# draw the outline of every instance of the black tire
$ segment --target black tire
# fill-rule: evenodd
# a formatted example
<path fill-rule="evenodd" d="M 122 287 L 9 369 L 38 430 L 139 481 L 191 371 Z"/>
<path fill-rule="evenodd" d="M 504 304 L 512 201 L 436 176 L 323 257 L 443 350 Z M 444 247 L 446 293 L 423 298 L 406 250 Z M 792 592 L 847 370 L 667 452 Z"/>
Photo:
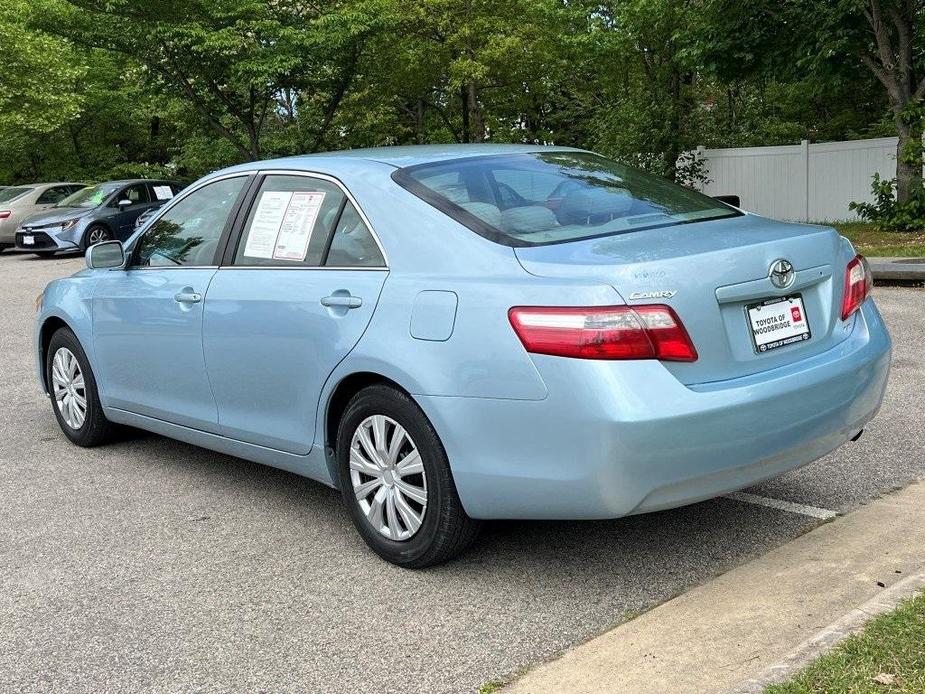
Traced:
<path fill-rule="evenodd" d="M 111 440 L 117 428 L 105 417 L 100 402 L 96 381 L 86 356 L 77 338 L 70 329 L 62 327 L 53 334 L 45 358 L 45 372 L 53 411 L 63 432 L 71 442 L 82 447 L 93 447 L 101 445 Z M 81 425 L 75 428 L 68 424 L 55 397 L 55 389 L 53 377 L 53 363 L 56 353 L 63 348 L 69 350 L 76 358 L 84 380 L 83 395 L 86 401 L 86 415 Z"/>
<path fill-rule="evenodd" d="M 385 560 L 404 568 L 419 569 L 445 562 L 459 555 L 476 539 L 481 523 L 469 517 L 463 509 L 452 476 L 447 455 L 435 431 L 420 408 L 407 394 L 385 385 L 376 385 L 363 389 L 351 399 L 339 423 L 336 446 L 340 488 L 346 507 L 357 530 L 369 547 Z M 350 472 L 350 449 L 353 436 L 362 423 L 372 415 L 384 415 L 402 426 L 418 448 L 427 482 L 427 502 L 420 527 L 409 539 L 395 541 L 378 532 L 367 519 L 354 492 Z"/>
<path fill-rule="evenodd" d="M 99 224 L 94 224 L 85 229 L 80 245 L 82 250 L 86 252 L 90 245 L 95 245 L 90 243 L 91 234 L 98 233 L 101 235 L 99 239 L 96 243 L 100 243 L 104 241 L 111 240 L 112 236 L 108 229 L 104 226 Z"/>

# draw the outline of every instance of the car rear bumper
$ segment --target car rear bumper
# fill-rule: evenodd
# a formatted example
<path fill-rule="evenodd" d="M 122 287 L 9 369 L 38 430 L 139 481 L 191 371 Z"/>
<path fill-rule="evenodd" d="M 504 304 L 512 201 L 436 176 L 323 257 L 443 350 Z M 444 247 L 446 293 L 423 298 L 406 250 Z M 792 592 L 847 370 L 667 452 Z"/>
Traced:
<path fill-rule="evenodd" d="M 545 357 L 533 357 L 550 393 L 543 401 L 434 397 L 417 398 L 445 443 L 462 503 L 470 515 L 479 518 L 602 519 L 680 506 L 738 490 L 816 460 L 855 436 L 878 411 L 889 375 L 891 342 L 872 300 L 855 317 L 851 335 L 833 349 L 792 365 L 733 380 L 685 387 L 656 361 L 601 362 Z"/>

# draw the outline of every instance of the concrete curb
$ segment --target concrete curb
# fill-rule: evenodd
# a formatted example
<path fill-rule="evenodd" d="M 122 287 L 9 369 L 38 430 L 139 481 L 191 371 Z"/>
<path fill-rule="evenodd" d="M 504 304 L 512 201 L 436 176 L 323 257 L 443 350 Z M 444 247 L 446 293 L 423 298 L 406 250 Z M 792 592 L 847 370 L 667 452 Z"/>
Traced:
<path fill-rule="evenodd" d="M 756 676 L 729 690 L 727 694 L 761 694 L 768 686 L 788 681 L 819 657 L 826 653 L 847 637 L 860 631 L 869 620 L 879 615 L 893 610 L 901 601 L 914 595 L 925 589 L 925 573 L 907 577 L 851 611 L 841 618 L 802 643 L 780 661 L 770 666 Z"/>
<path fill-rule="evenodd" d="M 620 691 L 648 694 L 725 692 L 743 686 L 772 667 L 782 678 L 790 671 L 776 666 L 787 660 L 796 671 L 803 663 L 799 656 L 791 656 L 796 645 L 814 642 L 797 650 L 809 658 L 841 639 L 828 624 L 849 632 L 852 624 L 861 625 L 873 614 L 891 608 L 899 598 L 883 584 L 915 590 L 906 577 L 919 577 L 925 586 L 925 482 L 918 482 L 865 504 L 664 603 L 527 671 L 505 687 L 505 694 L 609 694 Z M 846 614 L 853 614 L 856 621 L 842 624 Z"/>
<path fill-rule="evenodd" d="M 925 282 L 925 258 L 868 258 L 870 266 L 875 281 L 918 281 Z"/>

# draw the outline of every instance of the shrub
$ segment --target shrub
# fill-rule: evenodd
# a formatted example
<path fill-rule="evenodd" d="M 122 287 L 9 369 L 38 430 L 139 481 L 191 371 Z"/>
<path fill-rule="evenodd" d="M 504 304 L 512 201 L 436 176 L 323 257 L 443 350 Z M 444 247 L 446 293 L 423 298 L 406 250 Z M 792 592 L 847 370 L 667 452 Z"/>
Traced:
<path fill-rule="evenodd" d="M 850 202 L 849 209 L 856 211 L 861 218 L 871 222 L 880 230 L 895 231 L 917 231 L 925 228 L 925 193 L 921 188 L 913 194 L 909 201 L 901 204 L 897 202 L 895 193 L 896 179 L 881 179 L 879 174 L 875 172 L 872 185 L 873 202 Z"/>

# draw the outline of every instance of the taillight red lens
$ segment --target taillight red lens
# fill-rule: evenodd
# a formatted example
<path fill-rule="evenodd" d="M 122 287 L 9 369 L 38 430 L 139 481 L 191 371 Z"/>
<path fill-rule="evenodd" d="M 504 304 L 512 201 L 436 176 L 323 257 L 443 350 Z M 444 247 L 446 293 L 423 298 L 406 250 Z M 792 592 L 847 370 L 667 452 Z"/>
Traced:
<path fill-rule="evenodd" d="M 0 219 L 5 219 L 10 217 L 11 215 L 11 211 L 9 210 L 0 210 Z"/>
<path fill-rule="evenodd" d="M 858 255 L 847 264 L 846 270 L 841 318 L 845 320 L 858 310 L 871 292 L 873 284 L 872 274 L 866 259 L 862 255 Z"/>
<path fill-rule="evenodd" d="M 644 305 L 640 306 L 575 307 L 514 307 L 509 310 L 509 321 L 528 352 L 548 355 L 592 359 L 654 359 L 676 361 L 696 361 L 697 353 L 681 321 L 668 305 Z"/>

